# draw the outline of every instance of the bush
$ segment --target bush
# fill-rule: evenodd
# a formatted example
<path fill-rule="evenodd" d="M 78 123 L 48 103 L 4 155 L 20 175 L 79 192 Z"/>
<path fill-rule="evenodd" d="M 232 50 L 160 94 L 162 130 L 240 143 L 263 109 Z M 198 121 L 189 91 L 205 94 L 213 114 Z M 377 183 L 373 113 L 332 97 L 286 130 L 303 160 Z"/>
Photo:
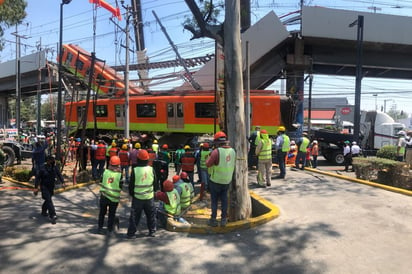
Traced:
<path fill-rule="evenodd" d="M 380 149 L 378 151 L 376 155 L 377 157 L 382 158 L 393 160 L 396 160 L 397 152 L 397 147 L 392 145 L 386 145 L 388 146 L 384 146 Z"/>

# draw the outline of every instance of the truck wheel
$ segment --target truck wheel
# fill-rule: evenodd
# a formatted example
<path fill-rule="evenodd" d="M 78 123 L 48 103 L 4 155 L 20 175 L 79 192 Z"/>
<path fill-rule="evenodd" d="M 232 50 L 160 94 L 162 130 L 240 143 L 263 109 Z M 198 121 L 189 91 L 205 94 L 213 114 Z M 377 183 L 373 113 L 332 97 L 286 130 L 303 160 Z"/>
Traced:
<path fill-rule="evenodd" d="M 334 163 L 338 165 L 342 165 L 344 162 L 344 157 L 342 152 L 334 152 L 332 159 Z"/>
<path fill-rule="evenodd" d="M 5 161 L 4 165 L 6 166 L 10 166 L 14 164 L 15 158 L 15 153 L 12 148 L 7 146 L 3 146 L 3 148 L 2 148 L 5 154 Z"/>

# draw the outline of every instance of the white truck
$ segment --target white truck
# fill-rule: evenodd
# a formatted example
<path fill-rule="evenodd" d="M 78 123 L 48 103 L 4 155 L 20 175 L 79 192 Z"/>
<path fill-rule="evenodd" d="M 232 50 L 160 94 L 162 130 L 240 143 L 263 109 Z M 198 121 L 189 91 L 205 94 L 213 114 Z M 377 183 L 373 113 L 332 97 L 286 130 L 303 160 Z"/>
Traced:
<path fill-rule="evenodd" d="M 374 111 L 365 111 L 361 113 L 360 122 L 360 134 L 359 138 L 361 147 L 364 155 L 374 155 L 378 149 L 386 145 L 397 145 L 398 138 L 397 133 L 405 128 L 405 125 L 396 122 L 386 113 Z M 311 140 L 318 140 L 320 150 L 325 159 L 336 164 L 343 164 L 344 161 L 343 152 L 344 141 L 353 141 L 353 134 L 340 133 L 330 130 L 319 129 L 317 130 L 311 130 Z"/>

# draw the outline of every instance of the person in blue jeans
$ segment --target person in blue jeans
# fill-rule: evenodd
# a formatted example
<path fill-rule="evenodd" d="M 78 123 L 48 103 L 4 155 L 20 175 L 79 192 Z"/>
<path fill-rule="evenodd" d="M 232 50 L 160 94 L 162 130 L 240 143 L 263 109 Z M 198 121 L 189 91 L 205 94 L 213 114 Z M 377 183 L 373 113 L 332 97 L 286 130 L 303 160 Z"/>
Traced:
<path fill-rule="evenodd" d="M 211 173 L 209 185 L 211 197 L 211 211 L 212 209 L 211 217 L 208 222 L 208 225 L 214 227 L 218 226 L 218 223 L 216 219 L 217 215 L 218 201 L 221 200 L 221 220 L 220 224 L 223 228 L 227 223 L 228 193 L 229 186 L 232 181 L 236 160 L 236 153 L 234 149 L 229 146 L 225 132 L 217 132 L 214 137 L 214 142 L 217 148 L 212 151 L 209 158 L 206 161 L 206 166 L 211 169 Z"/>

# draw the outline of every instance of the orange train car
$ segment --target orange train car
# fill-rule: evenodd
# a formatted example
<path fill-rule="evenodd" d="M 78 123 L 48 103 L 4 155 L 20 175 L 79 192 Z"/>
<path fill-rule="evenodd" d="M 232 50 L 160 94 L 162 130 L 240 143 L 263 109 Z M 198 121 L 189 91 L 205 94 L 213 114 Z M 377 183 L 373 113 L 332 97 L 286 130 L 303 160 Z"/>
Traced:
<path fill-rule="evenodd" d="M 198 134 L 213 133 L 215 125 L 215 100 L 213 91 L 207 92 L 202 91 L 182 94 L 174 93 L 131 96 L 129 100 L 129 128 L 131 132 L 150 133 L 156 134 L 171 133 Z M 277 95 L 272 91 L 251 91 L 251 129 L 258 125 L 267 130 L 272 135 L 276 135 L 278 126 L 283 125 L 289 128 L 294 116 L 294 105 L 293 101 L 284 96 Z M 91 101 L 89 103 L 86 126 L 87 130 L 93 130 L 96 122 L 96 128 L 99 134 L 114 133 L 124 134 L 125 112 L 125 98 L 114 98 L 112 99 L 99 99 L 95 102 Z M 85 111 L 86 101 L 65 104 L 66 118 L 66 124 L 71 132 L 78 127 Z"/>
<path fill-rule="evenodd" d="M 124 96 L 125 90 L 124 78 L 113 69 L 101 61 L 96 58 L 94 65 L 94 76 L 92 82 L 92 89 L 100 95 L 104 95 L 118 97 Z M 63 66 L 76 76 L 86 80 L 89 76 L 92 60 L 91 54 L 75 44 L 63 44 L 62 65 Z M 129 80 L 129 95 L 143 94 L 144 90 L 140 88 L 135 84 Z"/>

